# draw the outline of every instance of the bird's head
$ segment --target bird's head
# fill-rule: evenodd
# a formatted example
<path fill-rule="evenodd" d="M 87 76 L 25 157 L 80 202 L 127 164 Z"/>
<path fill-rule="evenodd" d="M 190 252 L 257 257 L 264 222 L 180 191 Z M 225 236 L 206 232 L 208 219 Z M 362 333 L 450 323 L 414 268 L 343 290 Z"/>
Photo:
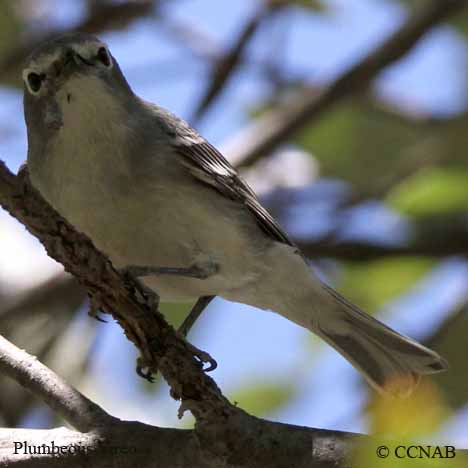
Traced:
<path fill-rule="evenodd" d="M 50 131 L 59 130 L 64 124 L 64 114 L 85 119 L 94 113 L 103 113 L 113 107 L 113 101 L 130 96 L 132 92 L 116 61 L 105 44 L 95 37 L 82 34 L 68 34 L 49 41 L 38 47 L 29 57 L 23 70 L 25 115 L 28 128 L 32 125 Z"/>

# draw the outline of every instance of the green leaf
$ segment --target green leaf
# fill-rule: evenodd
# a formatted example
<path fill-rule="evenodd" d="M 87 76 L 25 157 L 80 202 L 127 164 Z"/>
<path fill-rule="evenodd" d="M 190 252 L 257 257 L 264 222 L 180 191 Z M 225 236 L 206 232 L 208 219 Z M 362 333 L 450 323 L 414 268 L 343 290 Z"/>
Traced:
<path fill-rule="evenodd" d="M 362 196 L 378 196 L 400 179 L 407 166 L 418 164 L 421 157 L 427 158 L 433 154 L 429 151 L 419 152 L 413 150 L 415 146 L 425 140 L 425 127 L 408 125 L 400 119 L 393 118 L 366 103 L 355 99 L 334 109 L 317 122 L 313 122 L 296 135 L 295 142 L 311 154 L 319 161 L 321 174 L 328 177 L 336 177 L 351 183 Z"/>
<path fill-rule="evenodd" d="M 345 265 L 345 275 L 340 290 L 358 306 L 370 313 L 374 312 L 391 300 L 405 293 L 427 274 L 435 264 L 434 260 L 421 257 L 392 257 L 364 263 L 351 263 Z"/>
<path fill-rule="evenodd" d="M 468 210 L 468 170 L 461 168 L 439 169 L 441 168 L 428 168 L 421 170 L 398 185 L 394 187 L 388 195 L 387 202 L 394 208 L 406 214 L 416 216 L 421 216 L 454 212 Z"/>
<path fill-rule="evenodd" d="M 247 386 L 231 393 L 230 400 L 234 402 L 243 409 L 252 414 L 258 416 L 263 416 L 273 412 L 281 407 L 290 400 L 294 393 L 294 389 L 292 385 L 288 384 L 273 382 L 269 383 L 261 382 L 257 383 L 251 383 Z"/>

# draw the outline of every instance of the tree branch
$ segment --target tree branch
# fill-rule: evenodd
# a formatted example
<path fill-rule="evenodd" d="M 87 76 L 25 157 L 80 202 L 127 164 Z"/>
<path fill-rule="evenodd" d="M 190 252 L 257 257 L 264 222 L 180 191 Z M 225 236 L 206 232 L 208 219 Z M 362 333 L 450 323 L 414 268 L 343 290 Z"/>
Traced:
<path fill-rule="evenodd" d="M 169 36 L 181 46 L 189 51 L 196 59 L 203 59 L 209 62 L 216 61 L 221 56 L 222 52 L 220 44 L 213 38 L 203 30 L 196 25 L 182 21 L 166 14 L 159 16 L 158 26 Z"/>
<path fill-rule="evenodd" d="M 50 206 L 31 185 L 27 176 L 23 171 L 22 177 L 16 178 L 0 161 L 0 205 L 26 226 L 29 231 L 41 241 L 50 256 L 64 265 L 65 269 L 74 275 L 103 309 L 114 317 L 124 329 L 127 337 L 139 348 L 145 366 L 154 371 L 159 370 L 170 386 L 173 398 L 182 400 L 185 409 L 190 409 L 196 418 L 225 419 L 230 408 L 234 409 L 223 396 L 213 380 L 204 373 L 200 361 L 195 358 L 192 348 L 164 319 L 161 313 L 155 311 L 150 299 L 146 297 L 137 284 L 115 270 L 108 258 L 98 251 L 84 234 L 78 232 Z"/>
<path fill-rule="evenodd" d="M 61 343 L 60 338 L 71 323 L 77 309 L 85 301 L 86 291 L 81 287 L 73 276 L 61 273 L 19 294 L 10 290 L 6 298 L 1 301 L 0 308 L 0 329 L 4 337 L 14 342 L 19 346 L 27 346 L 29 351 L 45 362 L 61 362 L 60 368 L 65 378 L 79 378 L 87 367 L 87 354 L 86 349 L 90 347 L 93 341 L 95 333 L 95 324 L 90 321 L 87 325 L 86 335 L 81 338 L 79 351 L 73 354 L 73 358 L 65 363 L 57 354 Z M 6 425 L 15 427 L 25 414 L 35 403 L 27 392 L 23 391 L 11 382 L 0 379 L 0 418 Z"/>
<path fill-rule="evenodd" d="M 89 461 L 69 456 L 67 466 L 87 466 L 111 468 L 141 467 L 204 468 L 267 468 L 313 467 L 318 468 L 351 468 L 352 445 L 359 440 L 367 440 L 373 447 L 368 457 L 375 457 L 375 439 L 342 432 L 313 429 L 265 421 L 254 417 L 229 404 L 212 379 L 207 376 L 193 356 L 193 352 L 166 322 L 160 313 L 152 308 L 147 298 L 139 297 L 137 285 L 119 274 L 104 255 L 97 251 L 87 237 L 79 233 L 52 209 L 32 187 L 24 171 L 17 178 L 0 161 L 0 204 L 27 227 L 45 246 L 50 256 L 61 262 L 115 318 L 124 329 L 127 336 L 139 349 L 147 365 L 153 369 L 159 369 L 171 388 L 171 396 L 182 401 L 182 407 L 191 411 L 196 419 L 195 431 L 182 431 L 156 428 L 133 422 L 123 422 L 111 417 L 61 380 L 40 363 L 24 362 L 32 359 L 23 352 L 12 352 L 11 346 L 2 345 L 0 364 L 3 369 L 41 397 L 76 426 L 85 430 L 95 429 L 83 439 L 71 433 L 72 440 L 80 440 L 89 445 Z M 63 457 L 46 456 L 46 463 L 37 455 L 19 457 L 13 453 L 11 430 L 0 434 L 0 465 L 22 467 L 46 467 L 51 468 L 64 466 Z M 37 445 L 55 440 L 59 433 L 30 432 L 22 434 Z M 106 445 L 135 449 L 120 457 L 105 450 Z M 76 413 L 84 408 L 83 415 Z"/>
<path fill-rule="evenodd" d="M 249 126 L 237 134 L 227 145 L 225 149 L 231 162 L 239 167 L 249 166 L 265 155 L 274 150 L 304 126 L 311 123 L 338 102 L 352 94 L 362 90 L 376 77 L 381 70 L 403 57 L 432 27 L 446 19 L 450 15 L 462 10 L 468 4 L 468 0 L 430 0 L 426 7 L 415 12 L 401 28 L 376 49 L 317 94 L 316 89 L 306 90 L 300 94 L 297 98 L 281 109 L 271 111 L 258 119 Z"/>
<path fill-rule="evenodd" d="M 185 468 L 200 467 L 212 468 L 222 466 L 229 468 L 246 466 L 250 468 L 263 467 L 315 466 L 319 468 L 331 466 L 347 467 L 350 450 L 349 442 L 358 436 L 339 432 L 312 429 L 263 421 L 239 411 L 231 414 L 228 425 L 206 425 L 204 431 L 198 428 L 194 431 L 159 428 L 135 422 L 121 421 L 109 415 L 69 385 L 34 357 L 0 337 L 0 370 L 16 380 L 34 395 L 42 399 L 68 422 L 79 430 L 88 432 L 84 434 L 63 428 L 50 430 L 0 429 L 0 466 L 29 467 L 44 467 L 82 466 L 83 456 L 92 467 L 160 467 Z M 76 459 L 70 451 L 73 446 L 78 447 L 80 458 Z M 55 447 L 66 447 L 65 453 L 50 452 Z"/>
<path fill-rule="evenodd" d="M 37 307 L 51 308 L 55 310 L 59 313 L 63 313 L 71 316 L 79 306 L 83 304 L 86 298 L 86 292 L 77 282 L 74 277 L 59 272 L 57 275 L 19 294 L 17 293 L 11 297 L 7 297 L 3 304 L 0 304 L 0 325 L 12 323 L 16 320 L 21 319 L 26 319 L 37 312 Z"/>
<path fill-rule="evenodd" d="M 0 429 L 0 466 L 19 468 L 80 468 L 84 467 L 105 468 L 210 468 L 214 466 L 203 461 L 192 431 L 158 428 L 136 422 L 122 421 L 117 420 L 114 424 L 98 432 L 79 433 L 62 427 L 49 430 L 9 429 Z"/>
<path fill-rule="evenodd" d="M 191 122 L 196 123 L 221 92 L 232 76 L 233 71 L 239 63 L 251 39 L 265 19 L 269 18 L 271 14 L 276 11 L 282 6 L 278 2 L 269 0 L 265 2 L 262 6 L 246 23 L 231 47 L 224 55 L 218 58 L 214 64 L 211 77 L 196 107 Z"/>
<path fill-rule="evenodd" d="M 99 407 L 89 400 L 28 353 L 18 348 L 0 335 L 0 370 L 14 379 L 33 394 L 39 397 L 70 424 L 82 432 L 88 432 L 100 426 L 111 423 L 113 419 Z"/>
<path fill-rule="evenodd" d="M 159 428 L 135 422 L 118 421 L 104 432 L 93 432 L 84 434 L 63 428 L 48 430 L 0 429 L 0 466 L 7 466 L 11 468 L 81 468 L 86 465 L 95 468 L 216 468 L 227 468 L 289 468 L 293 467 L 334 468 L 352 468 L 348 459 L 352 442 L 361 439 L 361 436 L 331 431 L 311 429 L 274 423 L 253 424 L 243 427 L 235 427 L 236 431 L 249 432 L 251 437 L 249 444 L 238 451 L 239 445 L 235 438 L 235 432 L 228 435 L 233 448 L 224 460 L 211 454 L 197 439 L 193 430 L 183 430 Z M 44 445 L 53 450 L 53 446 L 67 449 L 74 446 L 78 448 L 78 456 L 66 452 L 58 456 L 50 454 L 24 454 L 29 448 L 35 447 L 46 451 Z M 212 445 L 210 449 L 217 450 Z"/>
<path fill-rule="evenodd" d="M 308 258 L 328 257 L 348 261 L 365 261 L 392 256 L 423 256 L 435 258 L 453 256 L 461 256 L 468 257 L 468 212 L 455 215 L 435 216 L 421 219 L 412 224 L 412 234 L 406 245 L 391 245 L 377 244 L 367 241 L 345 241 L 337 239 L 333 235 L 314 241 L 309 241 L 301 239 L 293 239 Z"/>

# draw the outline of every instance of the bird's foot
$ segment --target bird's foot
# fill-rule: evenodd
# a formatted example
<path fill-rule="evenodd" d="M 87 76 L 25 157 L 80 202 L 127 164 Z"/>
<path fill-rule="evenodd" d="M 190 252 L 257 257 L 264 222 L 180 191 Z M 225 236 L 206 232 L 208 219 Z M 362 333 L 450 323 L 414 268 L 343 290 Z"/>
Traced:
<path fill-rule="evenodd" d="M 137 360 L 136 371 L 137 375 L 151 383 L 155 383 L 155 378 L 156 372 L 153 371 L 151 367 L 147 365 L 143 358 L 141 356 L 137 358 Z"/>
<path fill-rule="evenodd" d="M 185 344 L 187 348 L 192 354 L 199 362 L 202 368 L 203 368 L 204 364 L 208 364 L 208 367 L 203 369 L 206 372 L 211 372 L 217 368 L 217 364 L 216 360 L 211 357 L 209 353 L 206 352 L 199 349 L 190 343 L 184 338 Z"/>
<path fill-rule="evenodd" d="M 109 322 L 101 318 L 99 314 L 103 312 L 101 307 L 101 303 L 99 299 L 96 295 L 92 295 L 88 294 L 89 300 L 89 304 L 88 315 L 93 318 L 100 322 L 104 323 L 108 323 Z"/>
<path fill-rule="evenodd" d="M 136 291 L 140 294 L 143 301 L 153 310 L 158 310 L 160 298 L 156 291 L 149 287 L 144 284 L 144 282 L 139 279 L 138 275 L 135 275 L 131 269 L 127 268 L 123 268 L 118 271 L 122 274 L 132 282 L 134 286 Z"/>
<path fill-rule="evenodd" d="M 181 337 L 184 342 L 185 346 L 188 350 L 196 359 L 202 369 L 205 363 L 209 365 L 203 369 L 206 373 L 215 370 L 217 367 L 217 362 L 206 352 L 199 349 L 187 341 L 185 337 Z M 137 358 L 136 373 L 141 377 L 151 383 L 154 383 L 157 372 L 157 368 L 155 368 L 154 364 L 151 365 L 141 356 Z"/>

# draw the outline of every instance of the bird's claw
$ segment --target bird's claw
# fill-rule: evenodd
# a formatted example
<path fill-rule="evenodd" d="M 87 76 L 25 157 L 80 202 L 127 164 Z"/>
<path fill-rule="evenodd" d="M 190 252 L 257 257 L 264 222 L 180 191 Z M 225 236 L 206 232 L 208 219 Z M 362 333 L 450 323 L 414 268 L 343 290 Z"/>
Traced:
<path fill-rule="evenodd" d="M 151 367 L 148 366 L 144 361 L 142 357 L 138 357 L 137 362 L 136 371 L 137 375 L 151 383 L 155 383 L 155 372 L 152 371 Z"/>
<path fill-rule="evenodd" d="M 142 282 L 136 274 L 132 271 L 131 267 L 119 269 L 119 272 L 133 283 L 134 288 L 140 295 L 143 301 L 147 303 L 149 307 L 153 310 L 157 310 L 159 306 L 160 299 L 158 294 L 152 289 L 145 285 L 143 281 Z"/>
<path fill-rule="evenodd" d="M 217 364 L 216 360 L 211 357 L 209 353 L 206 352 L 199 349 L 187 341 L 185 341 L 186 346 L 192 354 L 199 362 L 201 366 L 205 372 L 211 372 L 217 368 Z M 208 367 L 204 368 L 202 366 L 207 363 Z"/>
<path fill-rule="evenodd" d="M 104 323 L 108 323 L 108 321 L 101 318 L 99 315 L 102 311 L 101 307 L 101 303 L 97 297 L 93 295 L 89 295 L 89 300 L 90 302 L 88 311 L 88 315 L 93 318 L 100 322 Z"/>

